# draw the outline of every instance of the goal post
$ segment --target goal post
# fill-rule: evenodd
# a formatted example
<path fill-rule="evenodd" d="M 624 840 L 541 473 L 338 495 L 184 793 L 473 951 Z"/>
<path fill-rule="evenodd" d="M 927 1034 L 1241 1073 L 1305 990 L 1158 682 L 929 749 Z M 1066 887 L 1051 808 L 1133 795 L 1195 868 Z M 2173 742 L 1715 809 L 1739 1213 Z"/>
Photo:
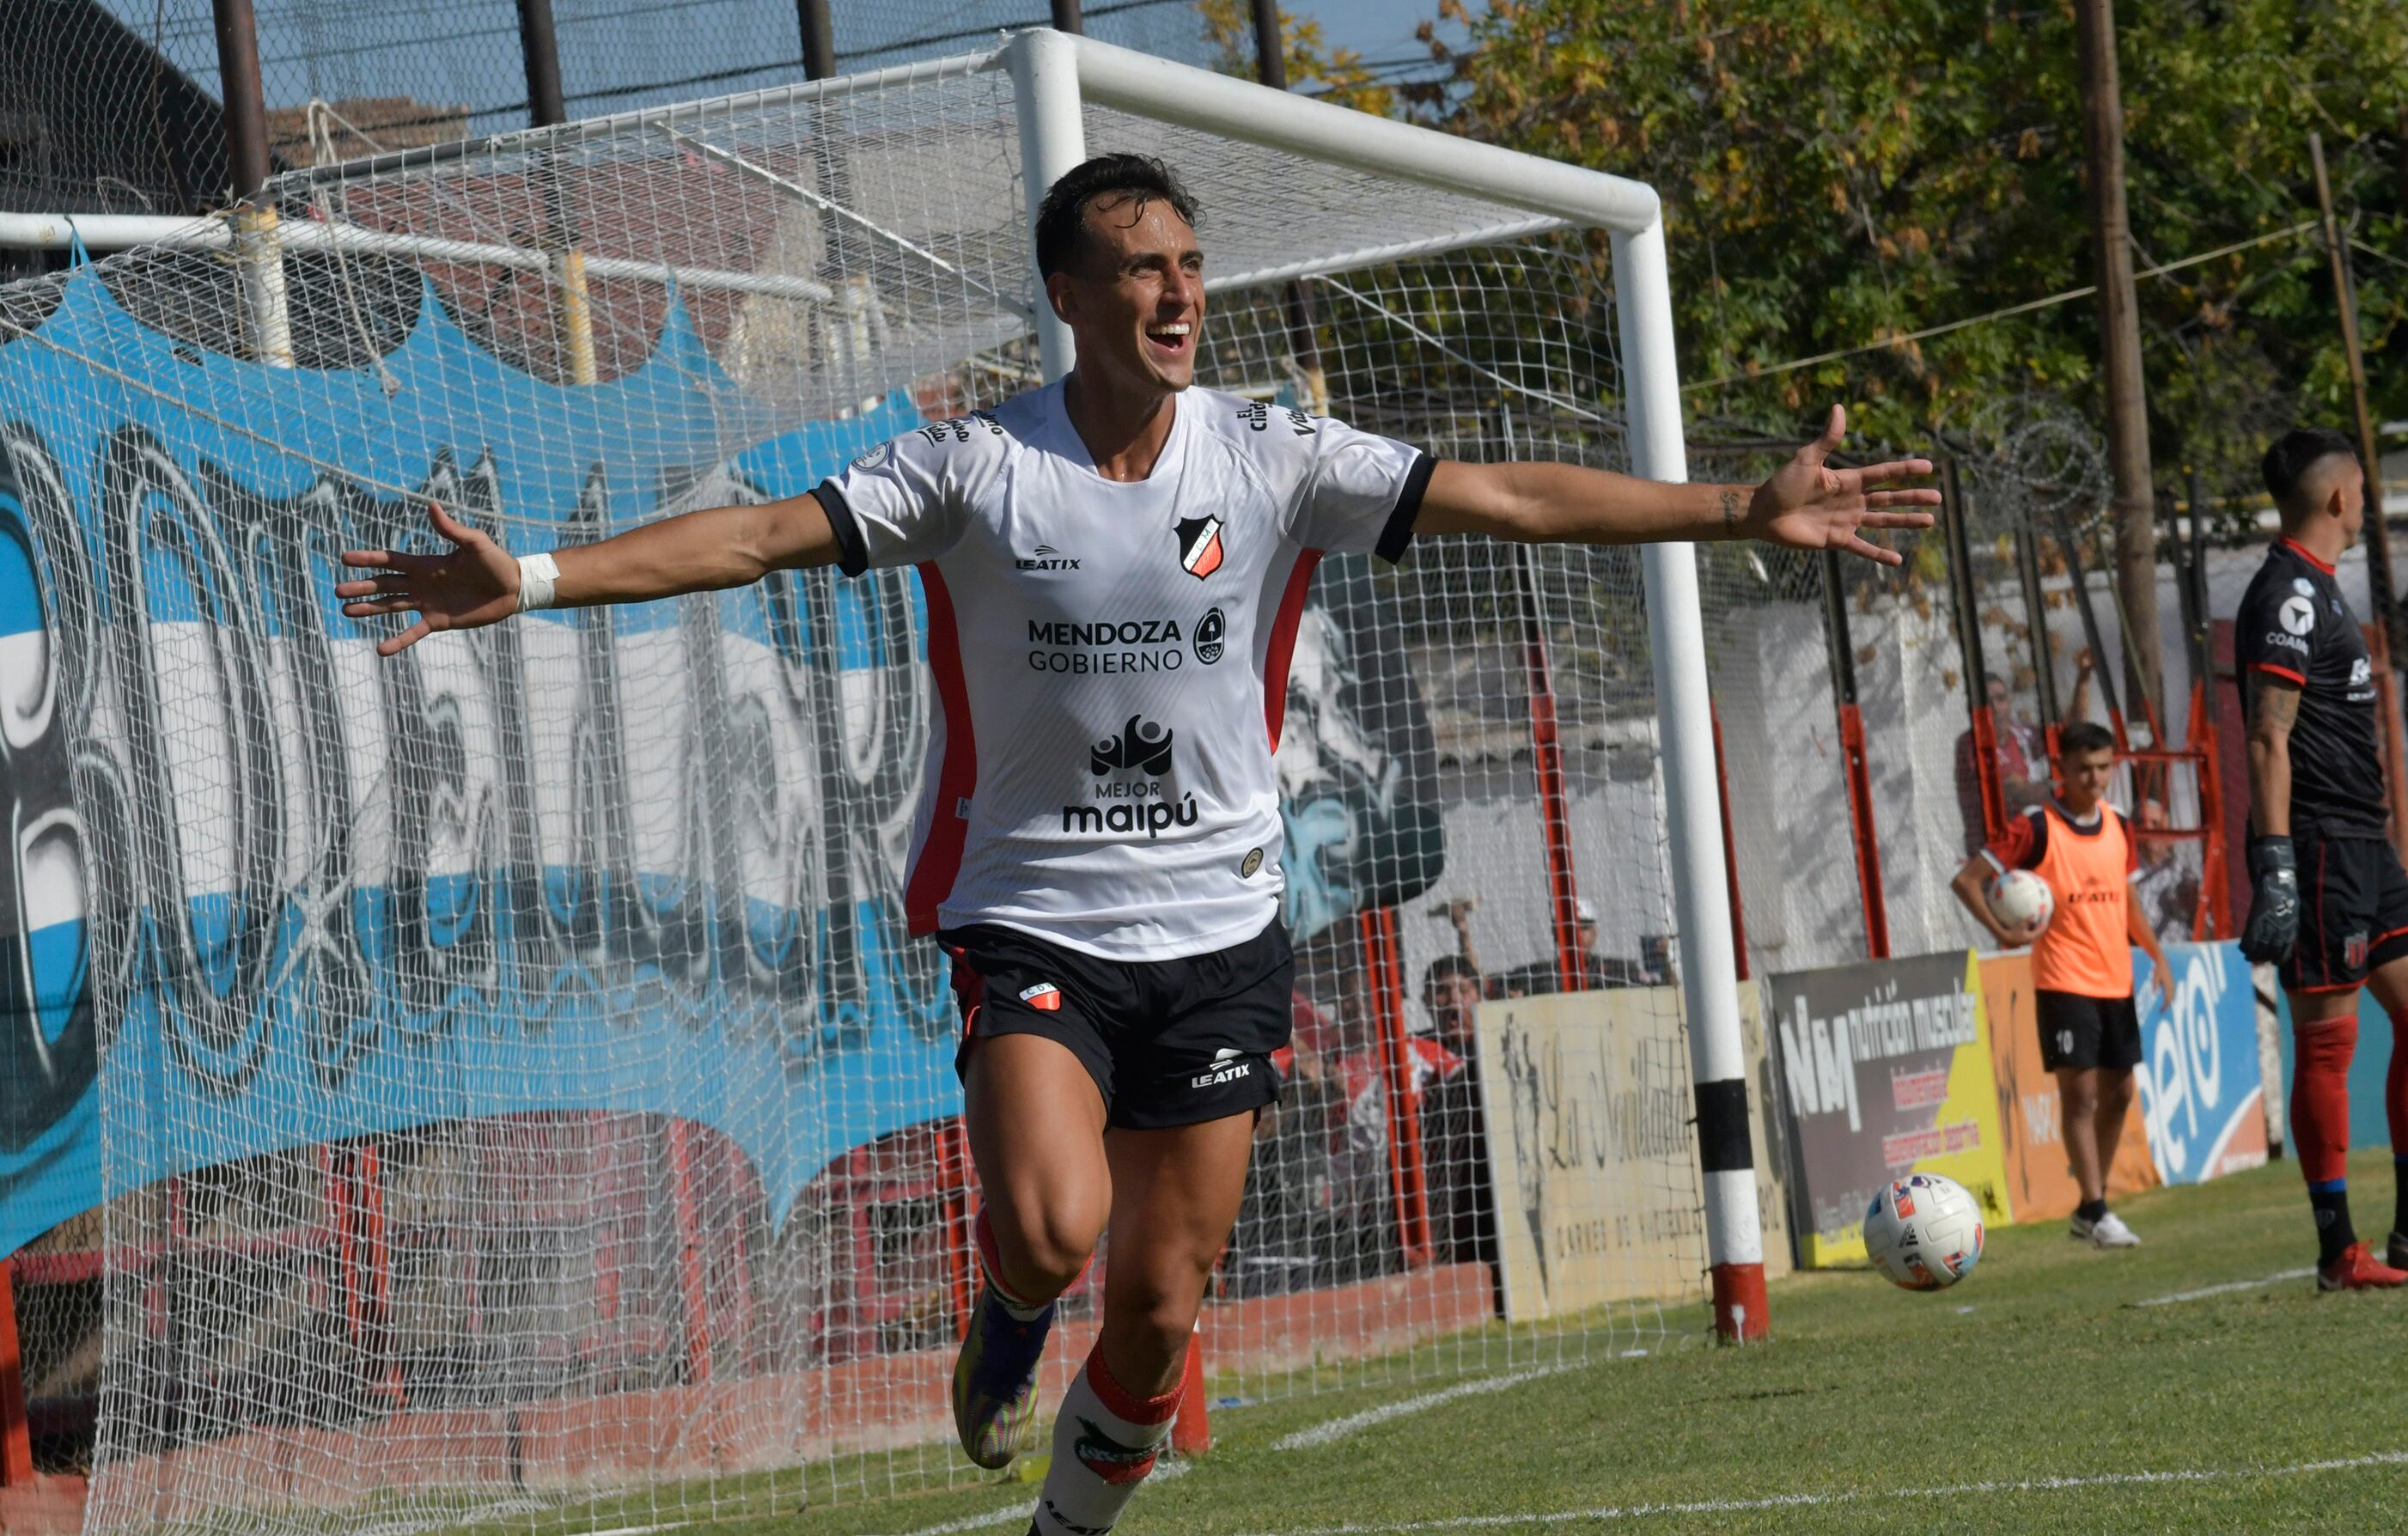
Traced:
<path fill-rule="evenodd" d="M 1033 234 L 1038 194 L 1085 153 L 1079 107 L 1086 101 L 1380 175 L 1519 208 L 1609 234 L 1617 286 L 1627 430 L 1633 473 L 1670 483 L 1688 480 L 1663 221 L 1658 195 L 1642 183 L 1387 120 L 1046 28 L 1019 33 L 1006 47 L 1016 86 Z M 1693 547 L 1672 542 L 1647 546 L 1643 557 L 1683 991 L 1687 1013 L 1715 1330 L 1733 1342 L 1763 1338 L 1768 1328 L 1759 1213 L 1747 1113 L 1745 1067 L 1699 594 Z M 1070 366 L 1069 337 L 1039 292 L 1034 298 L 1047 379 L 1059 378 Z"/>

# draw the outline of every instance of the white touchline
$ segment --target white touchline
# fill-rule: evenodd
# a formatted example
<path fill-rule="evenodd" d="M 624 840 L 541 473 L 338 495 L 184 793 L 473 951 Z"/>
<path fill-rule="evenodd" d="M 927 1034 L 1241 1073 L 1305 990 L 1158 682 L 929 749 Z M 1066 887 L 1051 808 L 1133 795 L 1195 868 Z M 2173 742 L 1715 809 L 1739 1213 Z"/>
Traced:
<path fill-rule="evenodd" d="M 1788 1494 L 1744 1500 L 1723 1500 L 1610 1506 L 1527 1514 L 1469 1515 L 1398 1523 L 1324 1526 L 1253 1536 L 1395 1536 L 1398 1533 L 1623 1520 L 1662 1515 L 1741 1513 L 1899 1499 L 1935 1499 L 2005 1493 L 2074 1490 L 2113 1486 L 2206 1483 L 2408 1465 L 2408 1450 L 2274 1466 L 2164 1471 L 2025 1479 L 1882 1490 Z"/>
<path fill-rule="evenodd" d="M 1016 1502 L 1004 1508 L 946 1521 L 900 1534 L 904 1536 L 953 1536 L 957 1533 L 1018 1523 L 1031 1518 L 1034 1513 L 1034 1502 Z M 1192 1470 L 1195 1463 L 1182 1458 L 1163 1462 L 1145 1481 L 1149 1486 L 1174 1479 Z"/>
<path fill-rule="evenodd" d="M 2313 1276 L 2316 1272 L 2313 1267 L 2282 1271 L 2260 1279 L 2235 1282 L 2172 1294 L 2130 1303 L 2139 1307 L 2158 1306 L 2190 1301 L 2225 1294 L 2254 1290 L 2273 1285 Z"/>
<path fill-rule="evenodd" d="M 1323 1445 L 1395 1418 L 1413 1414 L 1465 1397 L 1498 1392 L 1572 1368 L 1567 1365 L 1557 1365 L 1478 1380 L 1356 1413 L 1292 1433 L 1273 1443 L 1273 1451 L 1291 1451 Z"/>

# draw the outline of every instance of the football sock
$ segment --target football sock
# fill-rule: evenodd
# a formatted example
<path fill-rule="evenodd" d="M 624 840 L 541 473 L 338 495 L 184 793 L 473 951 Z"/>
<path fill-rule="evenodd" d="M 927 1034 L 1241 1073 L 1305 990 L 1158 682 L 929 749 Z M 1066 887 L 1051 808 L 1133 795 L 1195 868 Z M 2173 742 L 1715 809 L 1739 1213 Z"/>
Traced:
<path fill-rule="evenodd" d="M 2108 1202 L 2102 1199 L 2085 1201 L 2078 1205 L 2074 1213 L 2078 1219 L 2090 1223 L 2096 1223 L 2107 1213 Z"/>
<path fill-rule="evenodd" d="M 1156 1398 L 1138 1399 L 1122 1388 L 1106 1368 L 1098 1343 L 1065 1398 L 1054 1431 L 1052 1459 L 1039 1496 L 1033 1527 L 1039 1536 L 1101 1536 L 1111 1529 L 1137 1488 L 1153 1469 L 1158 1452 L 1170 1434 L 1182 1394 L 1179 1385 Z"/>
<path fill-rule="evenodd" d="M 984 1281 L 1007 1313 L 1019 1323 L 1032 1322 L 1043 1314 L 1056 1298 L 1031 1300 L 1018 1295 L 1002 1280 L 999 1251 L 987 1207 L 982 1205 L 974 1221 L 974 1239 Z M 1079 1276 L 1074 1278 L 1069 1288 L 1074 1288 L 1087 1271 L 1083 1266 Z"/>
<path fill-rule="evenodd" d="M 2314 1184 L 2309 1186 L 2309 1198 L 2317 1226 L 2319 1255 L 2318 1267 L 2329 1267 L 2338 1259 L 2344 1251 L 2357 1242 L 2348 1208 L 2345 1180 L 2335 1179 L 2324 1184 Z"/>
<path fill-rule="evenodd" d="M 2295 1030 L 2296 1060 L 2290 1108 L 2293 1137 L 2317 1225 L 2320 1264 L 2329 1264 L 2356 1240 L 2346 1202 L 2345 1156 L 2348 1141 L 2347 1076 L 2358 1035 L 2357 1019 L 2347 1017 Z"/>

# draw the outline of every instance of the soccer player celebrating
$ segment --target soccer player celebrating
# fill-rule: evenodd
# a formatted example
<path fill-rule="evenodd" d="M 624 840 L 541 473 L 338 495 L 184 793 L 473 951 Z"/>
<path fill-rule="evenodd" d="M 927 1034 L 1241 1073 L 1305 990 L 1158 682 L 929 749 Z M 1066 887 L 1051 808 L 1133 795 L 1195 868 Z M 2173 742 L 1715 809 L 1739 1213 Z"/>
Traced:
<path fill-rule="evenodd" d="M 1961 903 L 2008 948 L 2032 943 L 2036 1009 L 2043 1062 L 2058 1082 L 2064 1141 L 2082 1199 L 2071 1222 L 2070 1236 L 2101 1249 L 2136 1247 L 2142 1240 L 2106 1205 L 2106 1182 L 2135 1091 L 2133 1071 L 2143 1059 L 2142 1035 L 2135 1003 L 2131 945 L 2150 955 L 2161 990 L 2171 974 L 2163 951 L 2131 888 L 2140 872 L 2136 842 L 2123 817 L 2102 798 L 2115 762 L 2114 738 L 2105 727 L 2083 720 L 2059 732 L 2056 794 L 2010 821 L 2003 834 L 1963 866 L 1951 883 Z M 2030 925 L 2008 926 L 1998 917 L 1987 897 L 1988 876 L 2014 869 L 2035 871 L 2053 892 L 2054 914 L 2035 939 Z"/>
<path fill-rule="evenodd" d="M 2254 894 L 2241 951 L 2254 962 L 2278 962 L 2297 1041 L 2290 1123 L 2319 1236 L 2318 1286 L 2329 1291 L 2408 1285 L 2408 1183 L 2403 1176 L 2386 1266 L 2356 1236 L 2348 1208 L 2344 1160 L 2349 1144 L 2347 1077 L 2357 1040 L 2358 992 L 2370 983 L 2395 1028 L 2386 1098 L 2394 1151 L 2408 1176 L 2408 1074 L 2398 1034 L 2408 1023 L 2408 876 L 2386 837 L 2386 794 L 2378 749 L 2376 691 L 2369 651 L 2335 581 L 2335 561 L 2356 540 L 2364 517 L 2365 476 L 2349 439 L 2334 430 L 2295 430 L 2275 442 L 2262 460 L 2263 478 L 2281 515 L 2282 533 L 2243 595 L 2236 618 L 2236 653 L 2244 671 L 2252 809 L 2247 860 Z"/>
<path fill-rule="evenodd" d="M 1062 1404 L 1034 1528 L 1047 1536 L 1098 1536 L 1112 1526 L 1168 1435 L 1201 1294 L 1240 1205 L 1255 1113 L 1279 1093 L 1270 1058 L 1290 1035 L 1292 955 L 1278 920 L 1283 833 L 1274 768 L 1291 648 L 1314 563 L 1327 550 L 1401 555 L 1416 534 L 1599 543 L 1750 538 L 1899 563 L 1861 531 L 1928 527 L 1937 492 L 1876 487 L 1931 470 L 1921 459 L 1843 471 L 1825 462 L 1842 439 L 1843 413 L 1763 485 L 1663 484 L 1564 464 L 1464 465 L 1307 413 L 1191 387 L 1206 307 L 1194 204 L 1165 165 L 1110 154 L 1074 167 L 1044 194 L 1034 243 L 1047 299 L 1074 336 L 1077 363 L 1067 378 L 965 418 L 929 424 L 869 452 L 809 493 L 767 505 L 694 510 L 586 545 L 513 558 L 492 538 L 432 511 L 451 553 L 352 552 L 344 560 L 373 574 L 337 585 L 346 615 L 418 614 L 380 651 L 541 607 L 633 602 L 750 583 L 780 568 L 916 566 L 926 596 L 928 653 L 939 703 L 906 879 L 907 917 L 953 955 L 968 1137 L 984 1199 L 976 1232 L 983 1283 L 954 1375 L 953 1405 L 963 1447 L 980 1466 L 1001 1467 L 1025 1444 L 1054 1301 L 1078 1280 L 1107 1224 L 1112 1236 L 1099 1339 Z"/>

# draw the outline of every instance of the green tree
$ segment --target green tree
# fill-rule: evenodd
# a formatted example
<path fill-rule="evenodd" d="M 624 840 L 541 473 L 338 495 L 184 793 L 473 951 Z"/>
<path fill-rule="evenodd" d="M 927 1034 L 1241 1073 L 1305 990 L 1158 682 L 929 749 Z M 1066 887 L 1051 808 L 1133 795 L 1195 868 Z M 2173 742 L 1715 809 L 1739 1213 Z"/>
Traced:
<path fill-rule="evenodd" d="M 1867 432 L 1908 440 L 1968 423 L 2028 390 L 2090 402 L 2098 351 L 2093 303 L 2086 298 L 1802 369 L 1760 373 L 1784 361 L 1862 345 L 2033 300 L 2090 282 L 2071 11 L 2065 0 L 1498 0 L 1477 18 L 1441 0 L 1472 32 L 1443 84 L 1408 92 L 1408 109 L 1452 131 L 1648 180 L 1664 195 L 1683 366 L 1693 410 L 1734 423 L 1786 427 L 1830 397 L 1846 398 Z M 2408 108 L 2408 36 L 2398 0 L 2124 0 L 2118 10 L 2132 223 L 2142 268 L 2281 231 L 2315 217 L 2305 135 L 2324 133 L 2345 217 L 2372 253 L 2355 252 L 2360 310 L 2385 416 L 2408 415 L 2408 228 L 2403 228 L 2401 126 Z M 2347 426 L 2349 409 L 2332 287 L 2313 235 L 2278 240 L 2141 283 L 2145 354 L 2159 474 L 2177 486 L 2185 464 L 2200 462 L 2220 489 L 2243 487 L 2265 435 L 2304 418 Z"/>
<path fill-rule="evenodd" d="M 1393 115 L 1399 106 L 1395 93 L 1373 75 L 1358 51 L 1330 46 L 1318 21 L 1283 10 L 1281 24 L 1289 88 L 1312 91 L 1323 99 L 1383 116 Z M 1197 0 L 1208 39 L 1217 50 L 1215 67 L 1221 72 L 1251 79 L 1259 74 L 1251 0 Z"/>

